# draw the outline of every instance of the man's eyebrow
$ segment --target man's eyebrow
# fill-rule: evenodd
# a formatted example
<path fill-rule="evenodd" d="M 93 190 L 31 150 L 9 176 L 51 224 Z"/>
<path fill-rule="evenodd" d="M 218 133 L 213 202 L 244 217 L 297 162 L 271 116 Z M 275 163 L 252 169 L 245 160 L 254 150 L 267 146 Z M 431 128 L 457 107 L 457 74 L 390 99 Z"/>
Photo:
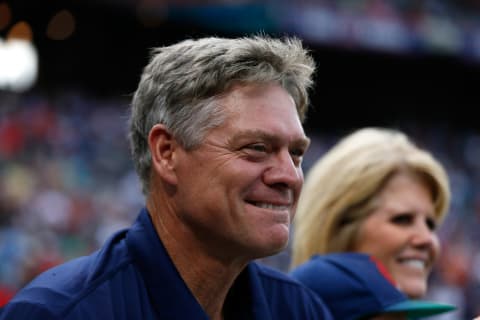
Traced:
<path fill-rule="evenodd" d="M 253 130 L 246 130 L 239 133 L 229 138 L 229 142 L 233 143 L 241 140 L 246 139 L 258 138 L 265 141 L 273 143 L 278 143 L 281 139 L 277 136 L 269 133 L 263 130 L 257 129 Z M 299 147 L 308 148 L 310 143 L 310 139 L 306 136 L 302 136 L 302 137 L 294 140 L 290 143 Z"/>

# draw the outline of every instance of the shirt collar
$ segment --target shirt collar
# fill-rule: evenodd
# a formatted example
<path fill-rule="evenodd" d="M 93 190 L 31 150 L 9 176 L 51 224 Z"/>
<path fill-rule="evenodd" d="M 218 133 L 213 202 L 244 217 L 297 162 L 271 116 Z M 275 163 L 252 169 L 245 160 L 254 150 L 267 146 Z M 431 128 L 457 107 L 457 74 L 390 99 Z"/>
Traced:
<path fill-rule="evenodd" d="M 188 288 L 176 269 L 165 248 L 159 238 L 154 228 L 148 211 L 144 208 L 140 213 L 137 219 L 128 233 L 126 241 L 134 259 L 134 262 L 138 267 L 157 315 L 161 318 L 174 319 L 209 319 Z"/>
<path fill-rule="evenodd" d="M 192 319 L 208 319 L 208 317 L 179 274 L 155 230 L 148 211 L 144 207 L 127 235 L 127 244 L 142 277 L 157 314 L 161 318 Z M 246 311 L 256 319 L 271 319 L 258 271 L 258 266 L 251 262 L 236 280 L 232 289 L 233 295 L 228 297 L 234 309 Z"/>

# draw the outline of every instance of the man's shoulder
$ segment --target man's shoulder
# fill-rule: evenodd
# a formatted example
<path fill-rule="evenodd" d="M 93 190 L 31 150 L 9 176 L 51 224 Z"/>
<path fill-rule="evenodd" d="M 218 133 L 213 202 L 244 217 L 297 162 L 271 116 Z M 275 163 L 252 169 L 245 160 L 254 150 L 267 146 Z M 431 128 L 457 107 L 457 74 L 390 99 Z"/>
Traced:
<path fill-rule="evenodd" d="M 23 313 L 29 310 L 30 314 L 43 315 L 52 315 L 48 319 L 65 314 L 83 300 L 87 299 L 99 288 L 114 279 L 116 275 L 127 267 L 130 262 L 130 258 L 124 244 L 120 243 L 122 235 L 120 231 L 112 237 L 101 249 L 87 256 L 77 258 L 47 270 L 34 279 L 16 294 L 0 315 L 0 319 L 4 319 L 3 315 L 11 312 L 15 315 L 19 312 Z M 33 319 L 41 319 L 37 317 Z"/>

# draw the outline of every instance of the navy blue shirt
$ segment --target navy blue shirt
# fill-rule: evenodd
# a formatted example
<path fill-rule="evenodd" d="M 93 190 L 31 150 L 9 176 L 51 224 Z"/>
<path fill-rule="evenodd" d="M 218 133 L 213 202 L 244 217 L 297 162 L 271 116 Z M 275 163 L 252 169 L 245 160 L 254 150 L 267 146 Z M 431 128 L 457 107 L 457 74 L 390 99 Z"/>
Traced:
<path fill-rule="evenodd" d="M 118 232 L 98 251 L 89 256 L 78 258 L 44 272 L 19 292 L 0 312 L 0 320 L 12 319 L 19 320 L 82 320 L 89 319 L 116 320 L 193 319 L 209 319 L 180 276 L 156 233 L 147 210 L 143 209 L 131 228 Z M 236 280 L 228 295 L 225 307 L 225 319 L 328 319 L 332 319 L 330 313 L 319 298 L 309 290 L 294 280 L 279 272 L 257 263 L 250 263 Z"/>

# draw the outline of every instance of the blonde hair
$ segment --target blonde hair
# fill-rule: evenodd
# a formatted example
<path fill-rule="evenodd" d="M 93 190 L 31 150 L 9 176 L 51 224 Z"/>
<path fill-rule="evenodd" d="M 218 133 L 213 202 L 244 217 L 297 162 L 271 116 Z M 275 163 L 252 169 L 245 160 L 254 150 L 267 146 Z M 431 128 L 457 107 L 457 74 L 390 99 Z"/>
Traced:
<path fill-rule="evenodd" d="M 435 212 L 438 221 L 442 220 L 446 213 L 450 202 L 450 191 L 448 178 L 444 168 L 428 151 L 419 148 L 401 131 L 383 128 L 362 128 L 345 137 L 319 160 L 309 171 L 301 194 L 295 219 L 292 252 L 292 267 L 307 261 L 313 254 L 350 251 L 361 222 L 371 213 L 375 206 L 375 198 L 389 178 L 399 172 L 411 173 L 426 182 L 431 189 Z"/>

